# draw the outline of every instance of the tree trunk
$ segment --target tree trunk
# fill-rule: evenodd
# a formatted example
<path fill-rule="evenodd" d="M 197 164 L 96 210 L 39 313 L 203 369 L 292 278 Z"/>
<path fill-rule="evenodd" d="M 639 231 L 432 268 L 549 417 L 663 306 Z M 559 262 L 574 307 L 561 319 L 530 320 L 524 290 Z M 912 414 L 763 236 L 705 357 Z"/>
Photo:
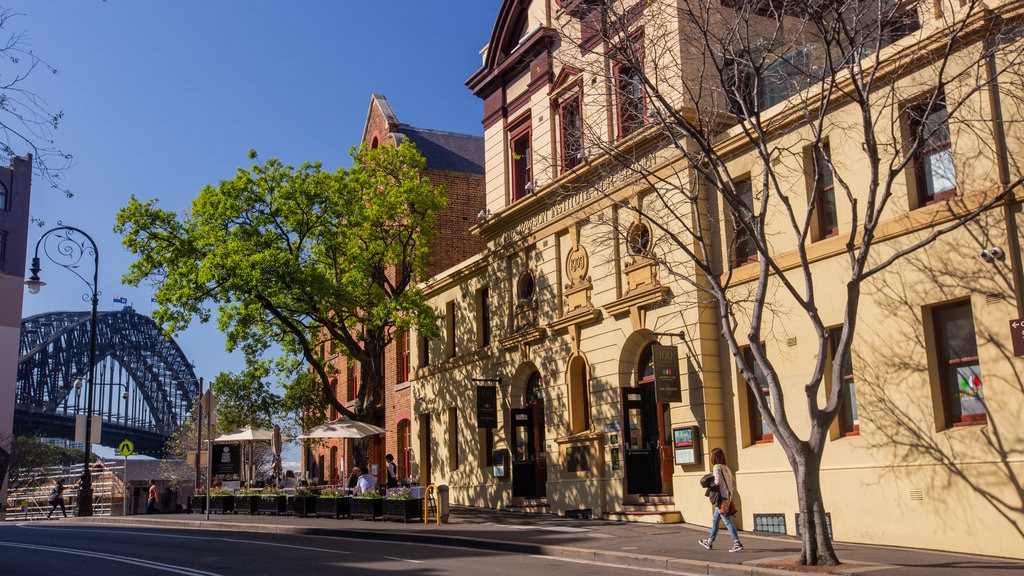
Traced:
<path fill-rule="evenodd" d="M 802 546 L 800 558 L 800 565 L 838 565 L 839 561 L 833 547 L 827 525 L 821 490 L 819 458 L 812 454 L 805 454 L 796 460 L 795 470 L 800 514 L 798 522 L 802 538 Z"/>

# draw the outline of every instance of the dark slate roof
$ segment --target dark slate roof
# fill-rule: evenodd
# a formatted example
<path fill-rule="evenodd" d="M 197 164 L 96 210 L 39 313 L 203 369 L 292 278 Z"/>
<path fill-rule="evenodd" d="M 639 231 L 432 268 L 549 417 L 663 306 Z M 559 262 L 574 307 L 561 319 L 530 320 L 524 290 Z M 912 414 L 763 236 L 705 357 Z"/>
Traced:
<path fill-rule="evenodd" d="M 430 169 L 484 175 L 484 145 L 482 137 L 406 126 L 401 126 L 397 131 L 413 142 L 426 161 L 426 167 Z"/>

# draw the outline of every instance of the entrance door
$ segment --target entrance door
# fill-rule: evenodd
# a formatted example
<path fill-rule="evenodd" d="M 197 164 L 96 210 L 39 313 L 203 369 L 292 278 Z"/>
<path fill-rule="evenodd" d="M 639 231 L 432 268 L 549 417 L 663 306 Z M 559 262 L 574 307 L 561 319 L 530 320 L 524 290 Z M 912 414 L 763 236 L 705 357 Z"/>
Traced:
<path fill-rule="evenodd" d="M 542 455 L 538 449 L 535 412 L 534 407 L 530 406 L 522 409 L 512 409 L 510 413 L 512 424 L 512 497 L 536 498 L 545 496 L 546 473 L 546 462 L 542 462 Z M 541 478 L 542 473 L 545 477 Z"/>
<path fill-rule="evenodd" d="M 623 388 L 622 393 L 623 405 L 626 490 L 628 494 L 660 494 L 662 490 L 662 478 L 658 420 L 653 388 L 649 385 L 635 388 Z"/>

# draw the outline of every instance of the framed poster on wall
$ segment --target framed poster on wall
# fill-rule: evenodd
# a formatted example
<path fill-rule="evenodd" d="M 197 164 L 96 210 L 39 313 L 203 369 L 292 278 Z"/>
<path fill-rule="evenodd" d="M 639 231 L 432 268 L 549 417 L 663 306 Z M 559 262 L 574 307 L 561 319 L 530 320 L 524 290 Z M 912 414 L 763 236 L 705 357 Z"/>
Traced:
<path fill-rule="evenodd" d="M 699 443 L 699 428 L 695 426 L 673 429 L 673 439 L 674 461 L 676 465 L 682 465 L 695 464 L 699 462 L 701 453 Z"/>

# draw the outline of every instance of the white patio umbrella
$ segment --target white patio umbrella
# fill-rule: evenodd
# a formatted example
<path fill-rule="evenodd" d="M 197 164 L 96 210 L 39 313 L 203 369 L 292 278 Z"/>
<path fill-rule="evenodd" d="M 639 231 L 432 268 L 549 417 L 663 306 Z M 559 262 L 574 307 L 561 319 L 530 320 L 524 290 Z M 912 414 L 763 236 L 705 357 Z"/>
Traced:
<path fill-rule="evenodd" d="M 245 428 L 218 436 L 213 440 L 216 442 L 231 442 L 254 441 L 272 441 L 274 434 L 272 430 L 266 430 L 250 426 L 246 426 Z"/>
<path fill-rule="evenodd" d="M 372 435 L 385 433 L 386 429 L 370 424 L 353 420 L 347 417 L 343 416 L 335 420 L 315 427 L 297 437 L 305 439 L 320 438 L 361 438 Z"/>
<path fill-rule="evenodd" d="M 252 475 L 250 470 L 252 458 L 252 445 L 257 441 L 265 441 L 272 442 L 274 438 L 274 431 L 247 426 L 242 429 L 218 436 L 212 440 L 220 443 L 233 442 L 248 442 L 250 447 L 249 464 L 244 466 L 243 477 L 248 483 L 252 481 Z"/>

